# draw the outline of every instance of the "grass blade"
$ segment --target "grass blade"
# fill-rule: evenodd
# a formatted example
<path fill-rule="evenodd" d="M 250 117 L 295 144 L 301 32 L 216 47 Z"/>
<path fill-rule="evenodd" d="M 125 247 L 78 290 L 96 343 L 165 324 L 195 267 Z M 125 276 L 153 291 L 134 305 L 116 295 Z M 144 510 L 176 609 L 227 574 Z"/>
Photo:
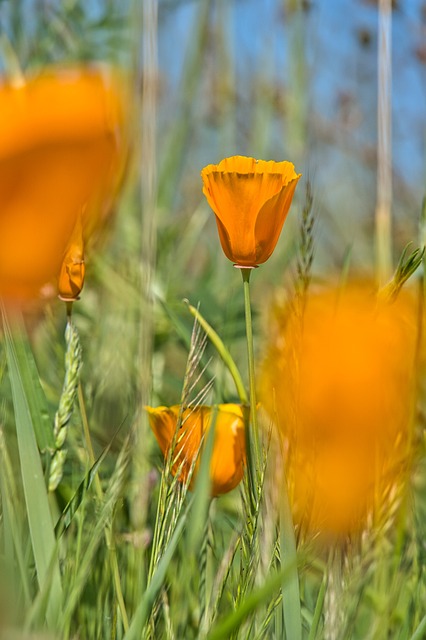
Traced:
<path fill-rule="evenodd" d="M 291 568 L 288 564 L 284 569 L 274 574 L 259 588 L 251 592 L 238 608 L 226 617 L 223 621 L 219 623 L 207 637 L 207 640 L 228 640 L 232 632 L 239 628 L 239 627 L 248 616 L 252 612 L 266 601 L 270 599 L 273 595 L 288 579 Z M 294 640 L 290 635 L 289 640 Z"/>
<path fill-rule="evenodd" d="M 0 428 L 0 497 L 2 513 L 3 534 L 4 542 L 4 556 L 7 562 L 8 571 L 13 572 L 13 584 L 17 586 L 19 583 L 23 596 L 23 601 L 27 608 L 31 600 L 29 579 L 25 557 L 25 545 L 22 533 L 21 521 L 18 515 L 17 502 L 17 492 L 12 464 L 7 449 L 3 431 Z M 18 577 L 16 574 L 18 568 Z"/>
<path fill-rule="evenodd" d="M 62 594 L 61 580 L 58 561 L 50 568 L 51 560 L 57 552 L 52 520 L 48 502 L 48 498 L 32 417 L 35 408 L 29 409 L 32 395 L 27 393 L 27 387 L 31 380 L 28 376 L 28 364 L 25 358 L 25 352 L 18 346 L 22 344 L 19 325 L 11 330 L 4 307 L 2 307 L 6 351 L 16 424 L 16 430 L 24 494 L 32 547 L 40 590 L 46 591 L 45 580 L 51 580 L 51 591 L 46 612 L 47 625 L 52 629 L 56 628 L 60 613 Z"/>
<path fill-rule="evenodd" d="M 281 563 L 283 567 L 289 567 L 286 576 L 286 580 L 282 586 L 282 602 L 286 635 L 289 640 L 301 640 L 302 636 L 301 607 L 300 603 L 299 580 L 297 566 L 297 554 L 295 537 L 289 500 L 286 481 L 283 482 L 284 489 L 281 496 L 281 511 L 280 515 L 281 525 L 280 545 L 281 549 Z"/>
<path fill-rule="evenodd" d="M 142 630 L 150 615 L 152 607 L 160 591 L 163 587 L 167 569 L 176 549 L 186 523 L 188 514 L 192 505 L 192 501 L 181 517 L 165 550 L 152 577 L 151 581 L 140 602 L 134 616 L 129 630 L 122 640 L 139 640 L 141 637 Z"/>
<path fill-rule="evenodd" d="M 28 402 L 29 409 L 38 447 L 41 452 L 48 450 L 54 450 L 55 446 L 52 426 L 53 420 L 49 413 L 46 397 L 42 387 L 34 358 L 26 333 L 21 325 L 18 331 L 14 331 L 13 336 L 14 347 L 19 364 L 22 383 Z"/>
<path fill-rule="evenodd" d="M 414 633 L 411 638 L 411 640 L 421 640 L 425 637 L 426 629 L 426 615 L 425 615 Z"/>

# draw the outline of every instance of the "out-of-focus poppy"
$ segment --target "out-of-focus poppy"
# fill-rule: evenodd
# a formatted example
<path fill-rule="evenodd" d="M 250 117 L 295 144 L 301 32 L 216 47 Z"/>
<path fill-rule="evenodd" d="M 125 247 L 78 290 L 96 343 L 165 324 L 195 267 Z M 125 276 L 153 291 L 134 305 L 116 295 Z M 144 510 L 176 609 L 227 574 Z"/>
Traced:
<path fill-rule="evenodd" d="M 79 218 L 82 213 L 82 232 L 84 241 L 101 222 L 109 209 L 123 165 L 124 149 L 124 99 L 121 80 L 110 70 L 103 67 L 55 68 L 27 79 L 23 84 L 17 85 L 6 80 L 0 81 L 0 296 L 16 300 L 37 296 L 42 286 L 58 277 Z"/>
<path fill-rule="evenodd" d="M 217 165 L 208 165 L 202 170 L 203 192 L 210 206 L 215 213 L 220 241 L 225 255 L 238 266 L 253 267 L 265 262 L 273 253 L 290 207 L 296 186 L 301 174 L 296 174 L 293 164 L 285 161 L 280 162 L 257 160 L 249 157 L 235 156 L 223 160 Z"/>
<path fill-rule="evenodd" d="M 199 453 L 210 428 L 214 423 L 214 442 L 210 465 L 211 491 L 213 496 L 221 495 L 230 491 L 236 487 L 243 477 L 246 456 L 245 449 L 244 418 L 242 406 L 234 404 L 221 404 L 216 407 L 204 406 L 188 407 L 181 410 L 180 404 L 169 407 L 162 406 L 157 408 L 146 407 L 149 417 L 150 424 L 164 457 L 167 457 L 176 433 L 175 445 L 173 453 L 173 462 L 171 470 L 173 475 L 179 472 L 179 480 L 185 483 L 193 466 L 193 474 L 191 478 L 190 488 L 192 487 L 197 474 L 200 458 Z"/>
<path fill-rule="evenodd" d="M 412 415 L 416 328 L 412 304 L 401 294 L 394 304 L 381 304 L 362 287 L 348 287 L 343 294 L 335 291 L 310 296 L 302 322 L 280 312 L 276 313 L 277 333 L 271 332 L 261 375 L 261 400 L 276 423 L 285 446 L 286 457 L 285 464 L 295 520 L 307 530 L 339 536 L 358 531 L 365 526 L 369 515 L 377 522 L 389 506 L 389 498 L 403 488 L 412 451 L 411 419 Z"/>

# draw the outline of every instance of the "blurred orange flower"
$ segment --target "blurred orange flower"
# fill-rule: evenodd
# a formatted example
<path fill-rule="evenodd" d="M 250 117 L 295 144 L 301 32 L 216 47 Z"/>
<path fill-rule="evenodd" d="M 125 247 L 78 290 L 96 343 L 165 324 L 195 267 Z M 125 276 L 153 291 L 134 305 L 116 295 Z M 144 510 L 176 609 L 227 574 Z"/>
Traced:
<path fill-rule="evenodd" d="M 296 186 L 301 174 L 296 174 L 293 163 L 256 160 L 250 157 L 234 156 L 223 160 L 217 165 L 208 165 L 202 170 L 203 192 L 215 214 L 221 245 L 226 256 L 238 266 L 253 267 L 268 260 L 274 250 L 290 207 Z"/>
<path fill-rule="evenodd" d="M 297 318 L 288 319 L 281 311 L 277 313 L 277 334 L 270 338 L 261 378 L 261 400 L 277 424 L 284 443 L 286 472 L 296 521 L 309 531 L 342 536 L 365 527 L 369 513 L 376 525 L 384 513 L 389 516 L 390 497 L 403 488 L 412 451 L 411 421 L 413 402 L 416 327 L 413 306 L 402 294 L 394 304 L 381 304 L 363 288 L 349 287 L 340 295 L 335 291 L 311 296 L 308 300 L 302 328 Z"/>
<path fill-rule="evenodd" d="M 215 430 L 212 456 L 210 462 L 211 492 L 213 496 L 221 495 L 230 491 L 236 487 L 243 477 L 246 455 L 245 450 L 244 419 L 242 407 L 236 404 L 221 404 L 215 408 L 207 406 L 188 407 L 183 409 L 180 422 L 179 417 L 181 409 L 180 405 L 154 408 L 145 407 L 148 412 L 150 424 L 164 457 L 168 455 L 177 427 L 176 442 L 173 454 L 172 474 L 175 475 L 180 470 L 179 480 L 185 483 L 194 464 L 194 469 L 190 485 L 192 487 L 198 471 L 200 459 L 199 452 L 213 422 Z"/>
<path fill-rule="evenodd" d="M 123 168 L 124 146 L 124 107 L 121 83 L 112 71 L 102 67 L 51 69 L 18 85 L 4 80 L 0 82 L 0 292 L 5 298 L 20 299 L 37 296 L 42 286 L 58 276 L 67 252 L 81 214 L 82 238 L 84 242 L 100 223 L 109 209 Z"/>

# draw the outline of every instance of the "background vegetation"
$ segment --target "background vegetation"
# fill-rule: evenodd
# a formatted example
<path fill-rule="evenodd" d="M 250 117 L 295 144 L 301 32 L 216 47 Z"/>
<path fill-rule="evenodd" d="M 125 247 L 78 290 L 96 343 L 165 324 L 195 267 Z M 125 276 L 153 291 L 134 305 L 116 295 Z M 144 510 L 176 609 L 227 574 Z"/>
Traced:
<path fill-rule="evenodd" d="M 18 66 L 27 74 L 54 63 L 108 61 L 126 67 L 133 88 L 130 125 L 133 143 L 127 178 L 100 250 L 87 256 L 87 278 L 81 300 L 74 304 L 73 318 L 82 346 L 81 382 L 67 437 L 67 457 L 62 480 L 54 493 L 26 481 L 18 438 L 28 442 L 29 471 L 39 458 L 45 471 L 49 454 L 37 450 L 30 437 L 35 421 L 46 434 L 59 405 L 64 376 L 66 310 L 58 299 L 27 309 L 21 336 L 13 338 L 5 325 L 0 339 L 0 629 L 4 638 L 176 638 L 297 638 L 284 630 L 284 617 L 293 624 L 280 591 L 291 585 L 291 571 L 281 566 L 279 525 L 266 489 L 258 521 L 247 518 L 244 488 L 209 503 L 203 482 L 194 498 L 162 472 L 163 461 L 142 407 L 180 403 L 184 383 L 206 366 L 192 397 L 214 377 L 208 403 L 238 401 L 232 380 L 212 345 L 193 335 L 193 319 L 183 299 L 188 299 L 216 329 L 247 380 L 242 286 L 238 275 L 220 251 L 213 215 L 202 197 L 199 173 L 203 166 L 234 154 L 293 161 L 304 176 L 275 254 L 252 278 L 257 358 L 261 361 L 271 303 L 286 297 L 300 277 L 308 274 L 313 284 L 340 280 L 342 272 L 358 276 L 375 274 L 375 215 L 377 180 L 377 80 L 380 6 L 374 1 L 220 0 L 4 0 L 0 1 L 0 64 L 5 75 Z M 425 530 L 426 524 L 426 465 L 423 447 L 424 401 L 420 398 L 418 410 L 419 445 L 413 469 L 409 502 L 399 524 L 326 555 L 300 539 L 298 558 L 303 638 L 426 638 Z M 392 113 L 392 145 L 393 213 L 392 246 L 394 267 L 405 244 L 424 245 L 424 229 L 419 224 L 425 177 L 426 85 L 426 6 L 419 0 L 393 2 Z M 42 502 L 52 513 L 55 531 L 49 530 Z M 38 579 L 40 562 L 44 563 L 43 580 Z M 424 278 L 421 267 L 412 280 Z"/>

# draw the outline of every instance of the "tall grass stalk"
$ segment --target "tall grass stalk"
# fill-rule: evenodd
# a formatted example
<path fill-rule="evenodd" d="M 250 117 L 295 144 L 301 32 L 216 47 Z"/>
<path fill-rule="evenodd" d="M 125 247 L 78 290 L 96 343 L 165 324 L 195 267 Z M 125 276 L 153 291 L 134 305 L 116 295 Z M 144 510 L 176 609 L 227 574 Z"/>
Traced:
<path fill-rule="evenodd" d="M 391 56 L 392 24 L 392 0 L 379 0 L 378 55 L 378 97 L 377 120 L 378 139 L 377 146 L 377 197 L 375 217 L 376 237 L 376 260 L 377 278 L 379 286 L 383 286 L 390 278 L 392 271 L 392 220 L 391 216 L 392 198 L 392 134 L 391 113 L 392 109 L 391 90 L 392 68 Z"/>
<path fill-rule="evenodd" d="M 158 0 L 146 0 L 142 5 L 142 60 L 141 79 L 137 73 L 137 82 L 142 81 L 142 97 L 140 107 L 140 147 L 141 151 L 138 160 L 140 164 L 141 228 L 141 245 L 140 268 L 141 279 L 140 340 L 139 367 L 141 379 L 141 406 L 147 404 L 151 395 L 153 322 L 153 307 L 154 303 L 152 290 L 156 259 L 157 239 L 157 106 L 158 75 L 157 42 L 158 18 Z M 141 492 L 146 493 L 145 486 L 147 471 L 144 447 L 147 425 L 146 416 L 142 414 L 136 436 L 137 454 L 134 458 L 135 470 L 135 484 L 137 497 L 133 514 L 136 523 L 141 527 L 145 515 L 141 509 L 141 505 L 146 505 L 146 500 L 141 499 Z"/>

